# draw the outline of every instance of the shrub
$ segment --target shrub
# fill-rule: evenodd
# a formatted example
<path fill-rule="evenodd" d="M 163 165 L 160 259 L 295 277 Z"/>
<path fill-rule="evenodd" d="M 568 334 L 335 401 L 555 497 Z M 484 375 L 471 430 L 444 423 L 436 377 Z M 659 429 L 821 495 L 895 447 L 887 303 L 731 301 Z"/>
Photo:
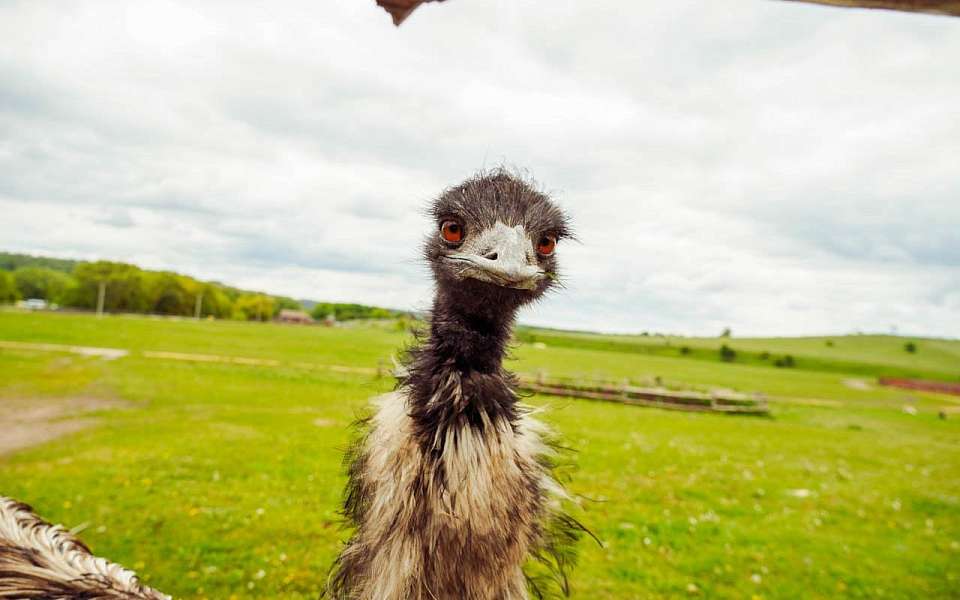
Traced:
<path fill-rule="evenodd" d="M 682 346 L 679 351 L 681 355 L 689 355 L 691 352 L 691 348 L 687 346 Z"/>
<path fill-rule="evenodd" d="M 13 276 L 9 273 L 5 271 L 0 271 L 0 304 L 16 302 L 19 298 L 19 295 Z"/>
<path fill-rule="evenodd" d="M 720 347 L 720 357 L 722 361 L 727 362 L 731 362 L 735 361 L 736 357 L 736 351 L 732 348 L 725 344 Z"/>
<path fill-rule="evenodd" d="M 245 320 L 268 321 L 273 317 L 275 304 L 274 298 L 263 294 L 244 294 L 236 301 L 234 309 L 236 313 L 235 318 Z"/>
<path fill-rule="evenodd" d="M 912 354 L 912 353 L 916 353 L 917 349 L 917 347 L 915 343 L 911 341 L 912 342 L 907 342 L 904 346 L 905 351 Z"/>
<path fill-rule="evenodd" d="M 24 299 L 38 298 L 53 303 L 61 303 L 67 291 L 74 283 L 73 279 L 65 273 L 42 267 L 22 267 L 14 272 L 13 276 L 20 295 Z"/>
<path fill-rule="evenodd" d="M 795 361 L 792 355 L 785 355 L 784 357 L 776 359 L 774 362 L 774 366 L 782 368 L 791 368 L 795 366 Z"/>

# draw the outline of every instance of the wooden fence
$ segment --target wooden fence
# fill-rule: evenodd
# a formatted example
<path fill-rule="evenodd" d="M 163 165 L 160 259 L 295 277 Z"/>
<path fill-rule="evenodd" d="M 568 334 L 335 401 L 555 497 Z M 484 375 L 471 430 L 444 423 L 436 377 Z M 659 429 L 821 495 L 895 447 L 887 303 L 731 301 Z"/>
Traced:
<path fill-rule="evenodd" d="M 681 391 L 658 388 L 637 387 L 628 385 L 616 386 L 590 382 L 547 380 L 541 377 L 520 376 L 521 389 L 548 395 L 606 401 L 672 410 L 745 415 L 769 415 L 769 408 L 764 400 L 746 395 L 726 392 L 722 393 L 707 393 L 687 390 Z"/>

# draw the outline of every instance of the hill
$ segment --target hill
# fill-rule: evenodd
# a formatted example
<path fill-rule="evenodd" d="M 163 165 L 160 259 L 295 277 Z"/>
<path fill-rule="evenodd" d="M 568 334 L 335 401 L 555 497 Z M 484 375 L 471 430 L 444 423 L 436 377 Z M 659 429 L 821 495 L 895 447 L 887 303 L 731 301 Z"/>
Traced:
<path fill-rule="evenodd" d="M 79 261 L 67 259 L 54 258 L 4 252 L 0 252 L 0 270 L 14 271 L 20 268 L 29 267 L 36 267 L 47 268 L 65 273 L 71 273 Z"/>
<path fill-rule="evenodd" d="M 821 372 L 842 373 L 872 377 L 887 376 L 960 381 L 960 340 L 907 337 L 887 335 L 851 335 L 826 337 L 738 338 L 723 337 L 699 338 L 653 335 L 612 335 L 521 327 L 515 336 L 519 342 L 539 343 L 554 347 L 679 358 Z"/>

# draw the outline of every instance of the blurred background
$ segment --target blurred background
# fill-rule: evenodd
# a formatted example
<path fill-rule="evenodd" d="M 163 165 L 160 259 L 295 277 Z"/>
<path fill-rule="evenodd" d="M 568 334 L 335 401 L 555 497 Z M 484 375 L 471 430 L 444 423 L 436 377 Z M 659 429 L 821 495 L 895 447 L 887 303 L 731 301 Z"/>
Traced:
<path fill-rule="evenodd" d="M 571 214 L 578 241 L 560 245 L 564 289 L 522 313 L 511 365 L 579 454 L 571 485 L 603 547 L 586 544 L 572 581 L 575 598 L 958 597 L 960 552 L 960 18 L 767 1 L 610 2 L 457 0 L 423 5 L 398 29 L 374 2 L 31 2 L 0 3 L 0 336 L 0 494 L 21 498 L 176 598 L 316 597 L 344 534 L 339 528 L 340 456 L 352 420 L 370 396 L 392 387 L 392 362 L 428 309 L 432 288 L 418 248 L 432 228 L 423 208 L 444 189 L 479 171 L 504 166 L 534 180 Z"/>

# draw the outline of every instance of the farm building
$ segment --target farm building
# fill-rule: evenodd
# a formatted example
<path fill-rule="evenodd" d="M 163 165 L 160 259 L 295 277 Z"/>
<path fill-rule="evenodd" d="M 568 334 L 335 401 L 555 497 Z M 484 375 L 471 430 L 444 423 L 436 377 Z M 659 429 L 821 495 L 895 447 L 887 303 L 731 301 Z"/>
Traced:
<path fill-rule="evenodd" d="M 316 321 L 307 313 L 300 310 L 286 309 L 282 309 L 277 316 L 275 320 L 280 323 L 303 324 L 312 324 Z"/>

